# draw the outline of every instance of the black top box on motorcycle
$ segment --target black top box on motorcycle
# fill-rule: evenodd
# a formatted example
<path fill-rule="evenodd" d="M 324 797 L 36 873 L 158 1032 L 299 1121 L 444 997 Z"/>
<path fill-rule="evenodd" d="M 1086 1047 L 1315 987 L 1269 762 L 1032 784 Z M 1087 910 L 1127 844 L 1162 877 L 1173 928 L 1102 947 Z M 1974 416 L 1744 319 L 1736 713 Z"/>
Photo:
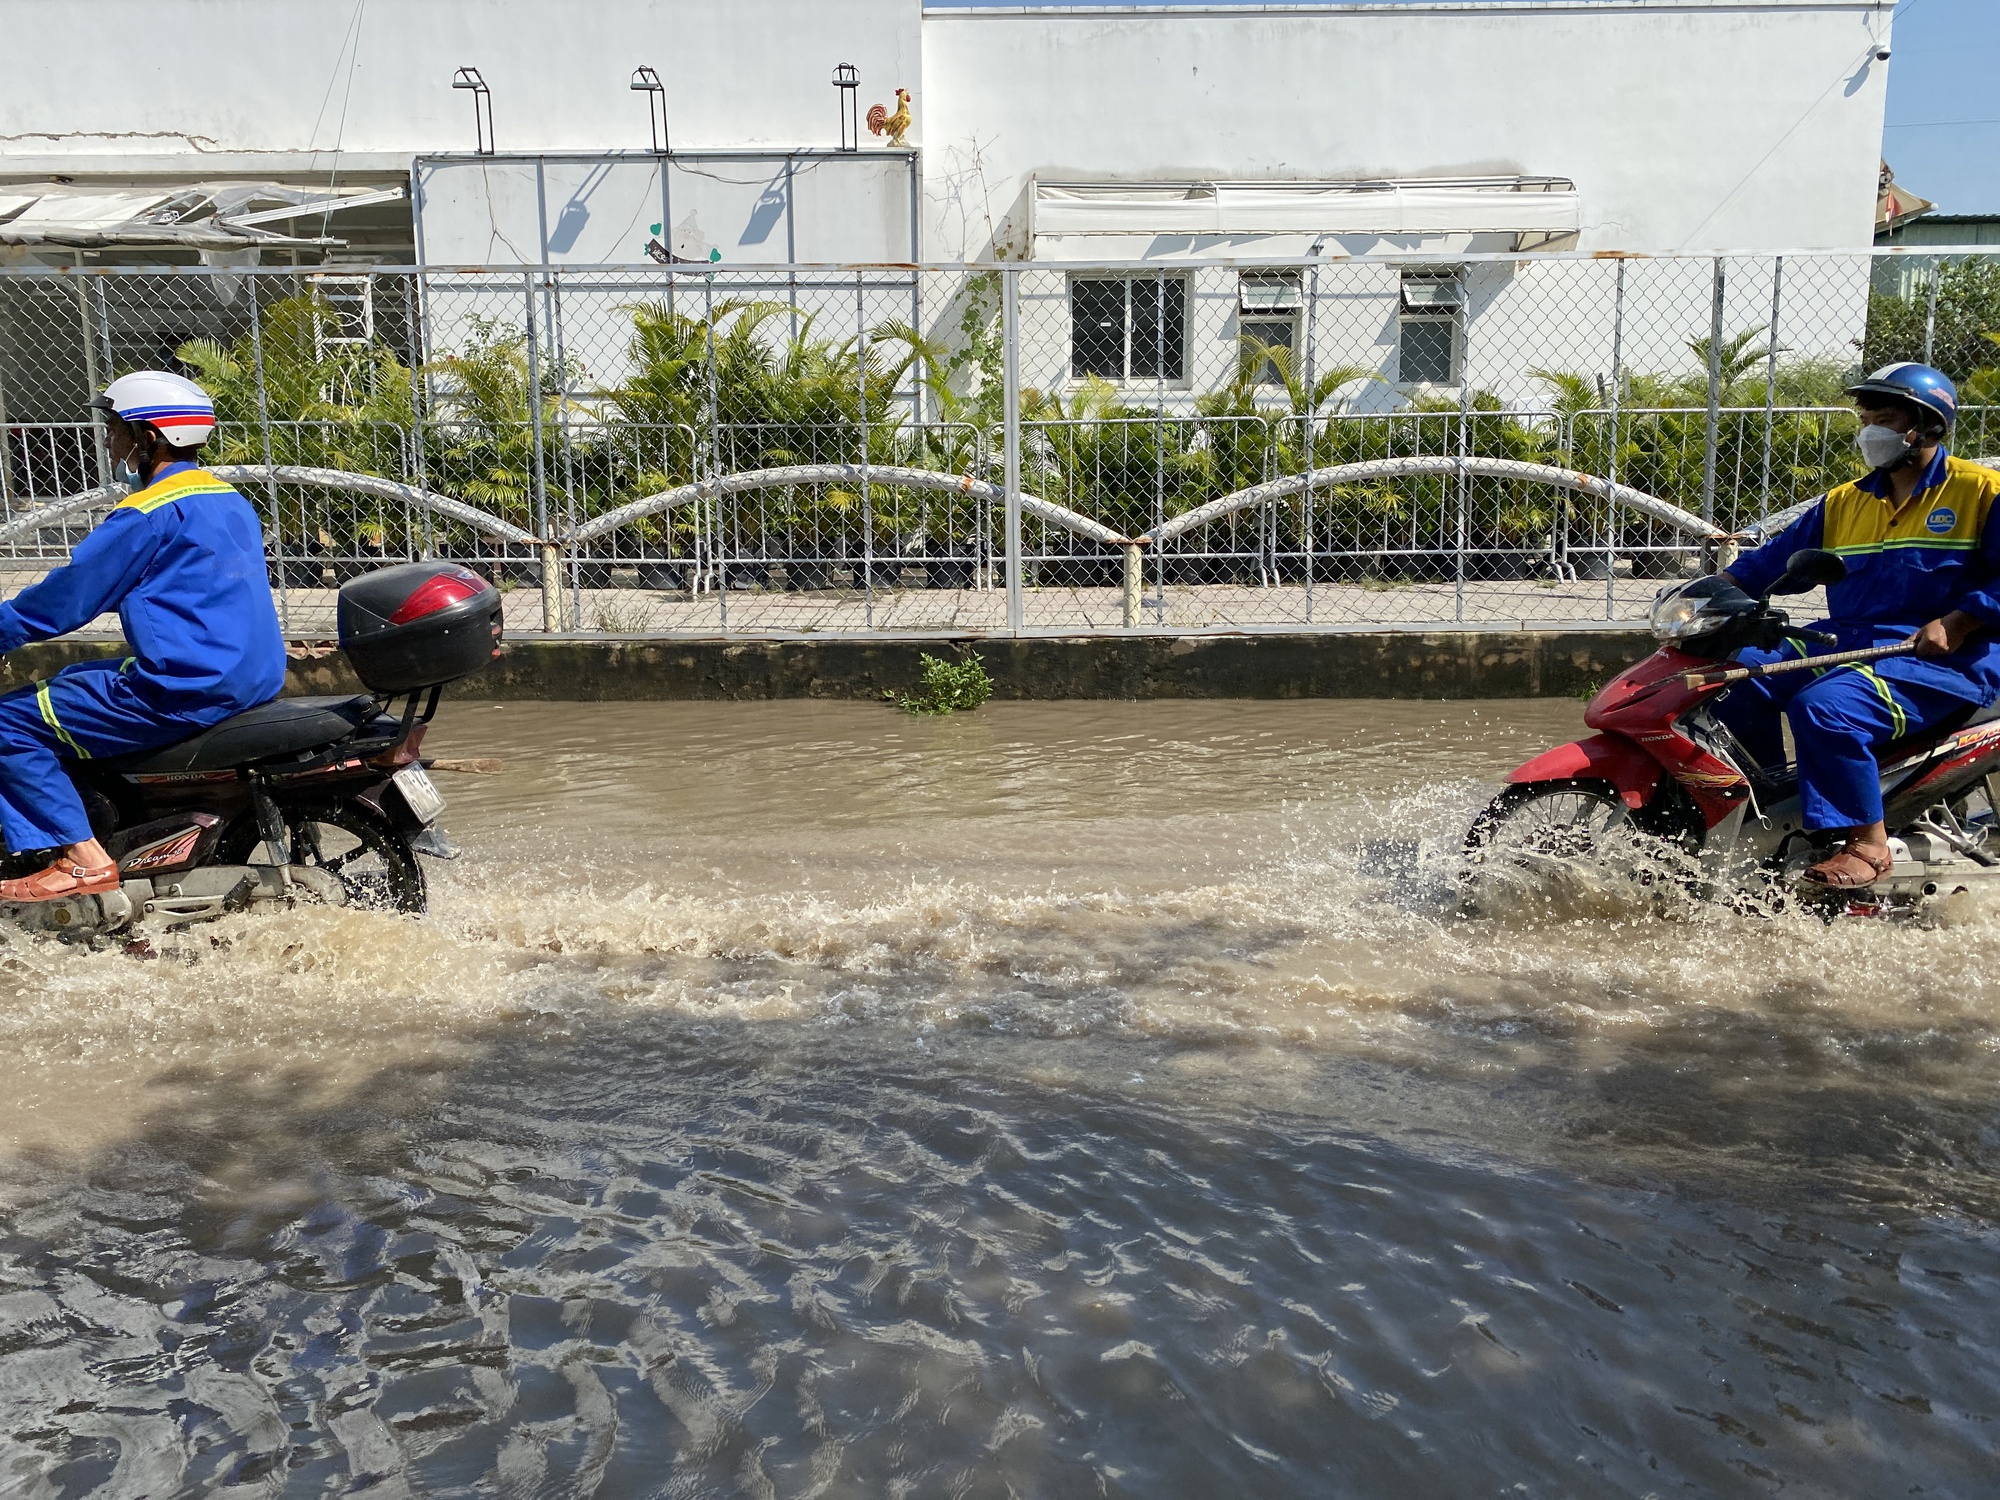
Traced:
<path fill-rule="evenodd" d="M 342 586 L 338 593 L 338 640 L 363 684 L 376 693 L 402 693 L 445 684 L 475 673 L 499 655 L 502 636 L 501 597 L 493 585 L 463 566 L 446 562 L 416 562 L 373 571 Z"/>

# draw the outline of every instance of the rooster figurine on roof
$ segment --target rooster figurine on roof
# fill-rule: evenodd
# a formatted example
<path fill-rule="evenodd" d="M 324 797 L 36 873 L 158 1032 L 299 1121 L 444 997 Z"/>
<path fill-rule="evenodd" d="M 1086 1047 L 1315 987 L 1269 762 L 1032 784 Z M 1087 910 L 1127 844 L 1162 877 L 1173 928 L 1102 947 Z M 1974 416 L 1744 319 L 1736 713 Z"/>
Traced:
<path fill-rule="evenodd" d="M 873 135 L 888 135 L 888 144 L 894 147 L 906 147 L 905 134 L 912 124 L 909 91 L 899 87 L 896 91 L 897 106 L 893 114 L 882 104 L 871 105 L 866 116 L 866 125 Z"/>

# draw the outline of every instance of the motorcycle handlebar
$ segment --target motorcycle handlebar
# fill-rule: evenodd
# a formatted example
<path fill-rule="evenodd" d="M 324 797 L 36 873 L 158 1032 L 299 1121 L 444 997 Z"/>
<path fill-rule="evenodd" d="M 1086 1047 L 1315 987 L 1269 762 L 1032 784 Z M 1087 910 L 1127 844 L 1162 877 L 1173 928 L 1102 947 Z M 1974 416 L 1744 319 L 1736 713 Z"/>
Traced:
<path fill-rule="evenodd" d="M 1787 632 L 1810 643 L 1828 645 L 1838 644 L 1838 637 L 1831 633 L 1817 630 L 1800 628 Z"/>

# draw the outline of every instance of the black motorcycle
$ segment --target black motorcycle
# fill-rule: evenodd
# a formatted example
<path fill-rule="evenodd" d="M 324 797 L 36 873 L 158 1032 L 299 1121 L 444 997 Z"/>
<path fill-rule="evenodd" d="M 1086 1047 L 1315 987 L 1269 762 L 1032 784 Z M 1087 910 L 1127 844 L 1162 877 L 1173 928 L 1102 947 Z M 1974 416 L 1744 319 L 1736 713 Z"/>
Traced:
<path fill-rule="evenodd" d="M 66 762 L 97 836 L 119 865 L 122 886 L 115 892 L 0 908 L 20 925 L 73 937 L 109 936 L 149 920 L 173 928 L 258 906 L 285 906 L 303 900 L 416 913 L 426 909 L 426 880 L 418 855 L 451 858 L 458 852 L 437 824 L 446 803 L 431 781 L 420 748 L 444 687 L 483 668 L 499 654 L 502 638 L 500 595 L 491 583 L 456 563 L 420 562 L 386 568 L 350 581 L 338 591 L 339 644 L 368 693 L 350 696 L 280 698 L 166 747 L 128 756 Z M 30 874 L 48 862 L 50 851 L 25 851 L 0 860 L 5 875 Z"/>

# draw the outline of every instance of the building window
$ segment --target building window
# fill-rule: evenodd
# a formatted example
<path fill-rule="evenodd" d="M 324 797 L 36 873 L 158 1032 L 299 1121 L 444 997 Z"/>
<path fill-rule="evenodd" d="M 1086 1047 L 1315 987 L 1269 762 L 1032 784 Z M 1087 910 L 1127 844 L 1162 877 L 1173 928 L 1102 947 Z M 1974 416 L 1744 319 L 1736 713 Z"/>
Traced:
<path fill-rule="evenodd" d="M 1261 385 L 1284 385 L 1287 371 L 1297 375 L 1296 352 L 1299 346 L 1299 320 L 1303 302 L 1298 271 L 1246 272 L 1239 277 L 1239 358 L 1243 377 Z M 1291 357 L 1278 355 L 1277 351 L 1286 351 Z"/>
<path fill-rule="evenodd" d="M 1137 275 L 1129 277 L 1078 277 L 1071 280 L 1072 377 L 1096 376 L 1113 380 L 1164 380 L 1177 383 L 1185 378 L 1186 278 Z"/>
<path fill-rule="evenodd" d="M 1397 379 L 1400 384 L 1456 384 L 1459 379 L 1459 358 L 1462 341 L 1464 299 L 1457 269 L 1425 269 L 1402 272 Z"/>

